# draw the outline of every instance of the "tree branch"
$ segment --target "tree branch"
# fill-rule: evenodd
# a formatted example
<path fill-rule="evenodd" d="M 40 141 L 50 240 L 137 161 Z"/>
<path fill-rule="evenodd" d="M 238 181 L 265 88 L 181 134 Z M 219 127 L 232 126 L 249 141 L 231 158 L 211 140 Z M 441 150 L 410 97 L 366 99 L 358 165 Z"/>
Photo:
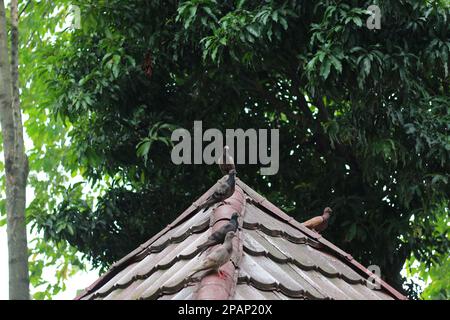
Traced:
<path fill-rule="evenodd" d="M 330 117 L 328 111 L 320 99 L 314 99 L 314 103 L 319 110 L 317 119 L 313 116 L 312 112 L 308 106 L 304 95 L 301 91 L 301 84 L 296 74 L 291 75 L 292 79 L 291 94 L 297 96 L 298 106 L 311 122 L 313 122 L 316 130 L 317 140 L 319 147 L 323 153 L 327 151 L 332 151 L 332 147 L 328 137 L 324 134 L 321 122 L 326 122 L 330 120 Z M 360 166 L 356 158 L 349 149 L 336 141 L 334 144 L 334 149 L 338 155 L 345 159 L 357 172 L 361 172 Z"/>
<path fill-rule="evenodd" d="M 24 12 L 30 4 L 32 0 L 29 0 L 20 12 L 18 16 L 20 19 L 20 17 Z"/>

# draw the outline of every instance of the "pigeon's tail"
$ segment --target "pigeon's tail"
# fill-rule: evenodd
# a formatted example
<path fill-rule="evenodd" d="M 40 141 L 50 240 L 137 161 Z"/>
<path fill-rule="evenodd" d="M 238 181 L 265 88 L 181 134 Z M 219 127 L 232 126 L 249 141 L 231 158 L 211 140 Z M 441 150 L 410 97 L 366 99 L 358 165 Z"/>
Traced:
<path fill-rule="evenodd" d="M 215 203 L 216 201 L 212 198 L 207 199 L 203 204 L 202 203 L 199 207 L 198 206 L 199 210 L 205 209 L 209 207 Z"/>
<path fill-rule="evenodd" d="M 197 273 L 201 271 L 207 270 L 211 268 L 211 266 L 207 263 L 203 262 L 203 263 L 193 269 L 190 274 L 189 273 L 186 279 L 190 279 Z"/>
<path fill-rule="evenodd" d="M 218 242 L 209 240 L 204 243 L 198 246 L 197 245 L 197 250 L 201 250 L 199 252 L 199 256 L 200 256 L 210 247 L 216 244 Z"/>
<path fill-rule="evenodd" d="M 178 277 L 175 277 L 175 279 L 169 280 L 167 284 L 165 284 L 169 287 L 174 287 L 180 283 L 182 281 L 187 281 L 188 284 L 192 279 L 193 276 L 197 273 L 203 270 L 205 270 L 205 266 L 203 264 L 199 264 L 201 265 L 195 267 L 186 275 L 182 274 Z"/>
<path fill-rule="evenodd" d="M 200 271 L 201 270 L 192 270 L 190 274 L 187 275 L 185 279 L 188 279 L 189 282 L 190 280 L 194 275 Z"/>

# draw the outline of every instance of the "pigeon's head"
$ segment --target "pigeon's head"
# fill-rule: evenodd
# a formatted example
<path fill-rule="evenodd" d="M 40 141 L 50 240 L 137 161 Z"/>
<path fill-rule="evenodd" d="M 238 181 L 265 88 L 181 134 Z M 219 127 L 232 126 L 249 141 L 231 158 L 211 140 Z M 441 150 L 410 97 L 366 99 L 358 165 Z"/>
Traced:
<path fill-rule="evenodd" d="M 330 207 L 326 207 L 324 210 L 323 214 L 327 215 L 331 215 L 333 211 Z"/>
<path fill-rule="evenodd" d="M 236 170 L 235 169 L 231 169 L 228 173 L 229 175 L 235 177 L 236 175 Z"/>
<path fill-rule="evenodd" d="M 224 148 L 224 154 L 228 154 L 229 150 L 229 146 L 227 145 L 225 145 Z"/>
<path fill-rule="evenodd" d="M 232 238 L 236 235 L 235 232 L 231 231 L 227 233 L 225 239 L 225 241 L 231 241 Z"/>
<path fill-rule="evenodd" d="M 239 214 L 236 212 L 234 212 L 231 217 L 231 220 L 237 220 L 239 218 Z"/>

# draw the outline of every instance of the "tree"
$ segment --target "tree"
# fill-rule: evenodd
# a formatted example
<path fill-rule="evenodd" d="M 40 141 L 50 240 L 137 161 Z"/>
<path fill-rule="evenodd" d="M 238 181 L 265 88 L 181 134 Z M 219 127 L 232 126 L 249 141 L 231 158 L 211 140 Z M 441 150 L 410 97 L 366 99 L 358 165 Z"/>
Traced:
<path fill-rule="evenodd" d="M 6 14 L 3 0 L 0 0 L 0 115 L 4 149 L 6 184 L 7 237 L 8 241 L 9 265 L 9 299 L 29 299 L 29 285 L 27 239 L 25 215 L 26 193 L 26 187 L 28 172 L 28 161 L 24 149 L 22 120 L 19 95 L 18 56 L 18 5 L 17 0 L 11 0 L 11 63 L 9 59 L 6 26 Z"/>
<path fill-rule="evenodd" d="M 424 299 L 437 300 L 448 300 L 450 297 L 450 261 L 448 258 L 448 253 L 436 253 L 430 263 L 420 263 L 414 255 L 407 261 L 405 269 L 409 278 L 417 277 L 426 283 L 425 289 L 421 292 L 420 297 Z M 450 223 L 450 216 L 448 210 L 448 202 L 438 206 L 433 215 L 435 218 L 435 223 L 433 223 L 433 236 L 437 238 L 445 234 L 449 237 L 448 231 Z M 412 281 L 408 281 L 406 285 L 413 289 L 416 284 Z M 421 232 L 419 228 L 417 232 Z"/>
<path fill-rule="evenodd" d="M 37 231 L 33 216 L 33 212 L 52 212 L 61 199 L 70 180 L 79 179 L 79 169 L 77 165 L 71 166 L 61 160 L 67 156 L 67 132 L 71 129 L 49 112 L 50 106 L 56 98 L 46 82 L 54 76 L 51 72 L 51 61 L 57 61 L 64 44 L 71 35 L 70 23 L 73 19 L 71 12 L 71 0 L 57 2 L 45 1 L 24 1 L 19 3 L 20 20 L 19 57 L 20 63 L 19 67 L 21 102 L 21 108 L 24 115 L 24 127 L 27 139 L 27 152 L 29 163 L 28 191 L 30 195 L 30 202 L 26 210 L 26 220 L 31 232 L 29 242 L 29 270 L 32 298 L 37 299 L 50 299 L 66 287 L 65 281 L 75 273 L 86 268 L 85 260 L 76 248 L 72 247 L 67 241 L 54 241 L 50 239 L 44 239 L 42 233 Z M 5 200 L 0 198 L 0 215 L 5 215 Z M 5 191 L 4 179 L 0 179 L 0 193 Z M 0 227 L 6 223 L 6 219 L 0 217 Z M 4 167 L 0 160 L 0 169 Z"/>
<path fill-rule="evenodd" d="M 79 183 L 63 191 L 63 201 L 48 207 L 40 197 L 29 207 L 33 225 L 43 231 L 47 240 L 69 244 L 87 255 L 95 265 L 106 268 L 162 228 L 218 178 L 217 168 L 171 165 L 169 146 L 157 141 L 137 152 L 136 148 L 157 136 L 163 140 L 170 136 L 170 131 L 158 127 L 162 123 L 190 129 L 194 120 L 202 119 L 205 127 L 226 128 L 281 128 L 281 170 L 277 176 L 261 177 L 253 165 L 237 168 L 241 178 L 299 220 L 305 219 L 330 205 L 336 213 L 325 236 L 367 265 L 380 265 L 383 277 L 400 289 L 405 280 L 399 274 L 406 260 L 412 256 L 425 265 L 435 264 L 448 250 L 448 226 L 435 231 L 439 221 L 438 208 L 448 208 L 448 170 L 450 143 L 448 139 L 449 105 L 448 57 L 450 52 L 446 2 L 381 2 L 382 30 L 369 30 L 364 26 L 370 1 L 322 1 L 316 4 L 297 1 L 243 1 L 218 3 L 211 0 L 177 2 L 111 0 L 107 2 L 89 1 L 75 2 L 82 11 L 82 28 L 68 37 L 57 38 L 53 45 L 57 55 L 44 51 L 39 69 L 46 80 L 46 93 L 54 99 L 45 106 L 68 126 L 62 165 L 70 171 L 79 169 L 87 182 L 102 193 L 97 200 L 82 191 L 85 184 Z"/>

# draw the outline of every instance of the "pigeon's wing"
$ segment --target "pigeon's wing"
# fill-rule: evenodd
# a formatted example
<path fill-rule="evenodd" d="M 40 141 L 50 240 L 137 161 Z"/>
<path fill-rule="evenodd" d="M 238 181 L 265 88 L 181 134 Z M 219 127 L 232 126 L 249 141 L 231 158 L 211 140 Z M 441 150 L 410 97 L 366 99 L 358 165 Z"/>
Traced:
<path fill-rule="evenodd" d="M 206 242 L 202 244 L 196 248 L 201 249 L 200 253 L 204 252 L 206 249 L 214 245 L 223 243 L 227 232 L 228 231 L 224 228 L 227 226 L 225 226 L 211 234 Z"/>
<path fill-rule="evenodd" d="M 302 223 L 305 226 L 311 229 L 313 229 L 321 224 L 324 220 L 322 216 L 316 216 Z"/>
<path fill-rule="evenodd" d="M 224 240 L 226 235 L 226 234 L 231 231 L 233 231 L 233 232 L 237 230 L 237 223 L 236 225 L 231 222 L 227 223 L 227 224 L 223 226 L 223 231 L 222 231 L 224 235 L 223 238 Z"/>
<path fill-rule="evenodd" d="M 223 244 L 225 240 L 226 234 L 231 231 L 236 231 L 237 227 L 238 226 L 234 224 L 230 221 L 219 229 L 211 234 L 206 242 L 198 246 L 197 249 L 201 249 L 200 251 L 200 255 L 207 249 L 212 246 L 219 244 Z"/>
<path fill-rule="evenodd" d="M 215 268 L 215 261 L 208 256 L 195 268 L 194 267 L 192 275 L 193 274 L 199 271 L 212 269 Z"/>
<path fill-rule="evenodd" d="M 235 231 L 237 230 L 239 226 L 239 222 L 237 220 L 233 220 L 232 223 L 234 229 L 232 230 Z"/>
<path fill-rule="evenodd" d="M 233 223 L 229 222 L 223 226 L 219 229 L 214 232 L 209 236 L 207 241 L 203 244 L 199 246 L 203 248 L 207 245 L 208 247 L 217 244 L 222 244 L 224 241 L 227 233 L 231 231 L 236 231 L 237 227 Z"/>
<path fill-rule="evenodd" d="M 321 232 L 323 232 L 328 226 L 328 222 L 325 218 L 323 221 L 323 222 L 316 227 L 315 230 L 320 233 Z"/>
<path fill-rule="evenodd" d="M 212 197 L 218 199 L 222 199 L 228 192 L 230 187 L 226 182 L 223 182 L 218 185 L 213 194 Z"/>
<path fill-rule="evenodd" d="M 198 208 L 202 209 L 208 207 L 220 201 L 224 198 L 223 193 L 224 193 L 223 186 L 222 188 L 220 184 L 214 191 L 212 195 Z"/>
<path fill-rule="evenodd" d="M 224 229 L 224 227 L 221 228 L 210 235 L 208 238 L 209 241 L 213 241 L 217 243 L 223 243 L 223 242 L 225 238 L 226 233 Z"/>
<path fill-rule="evenodd" d="M 228 223 L 221 228 L 212 233 L 208 238 L 208 242 L 213 243 L 223 243 L 224 239 L 225 241 L 225 236 L 227 235 L 228 229 L 227 227 Z"/>
<path fill-rule="evenodd" d="M 228 252 L 224 246 L 220 246 L 210 253 L 207 258 L 212 266 L 213 264 L 215 268 L 218 268 L 224 264 L 229 260 L 230 256 L 229 252 Z"/>
<path fill-rule="evenodd" d="M 235 165 L 232 163 L 221 163 L 219 166 L 222 173 L 225 174 L 227 174 L 231 171 L 229 170 L 235 169 Z"/>
<path fill-rule="evenodd" d="M 218 241 L 214 239 L 209 239 L 208 237 L 208 240 L 204 243 L 200 245 L 197 246 L 197 249 L 200 249 L 200 255 L 207 249 L 210 247 L 219 243 Z"/>

